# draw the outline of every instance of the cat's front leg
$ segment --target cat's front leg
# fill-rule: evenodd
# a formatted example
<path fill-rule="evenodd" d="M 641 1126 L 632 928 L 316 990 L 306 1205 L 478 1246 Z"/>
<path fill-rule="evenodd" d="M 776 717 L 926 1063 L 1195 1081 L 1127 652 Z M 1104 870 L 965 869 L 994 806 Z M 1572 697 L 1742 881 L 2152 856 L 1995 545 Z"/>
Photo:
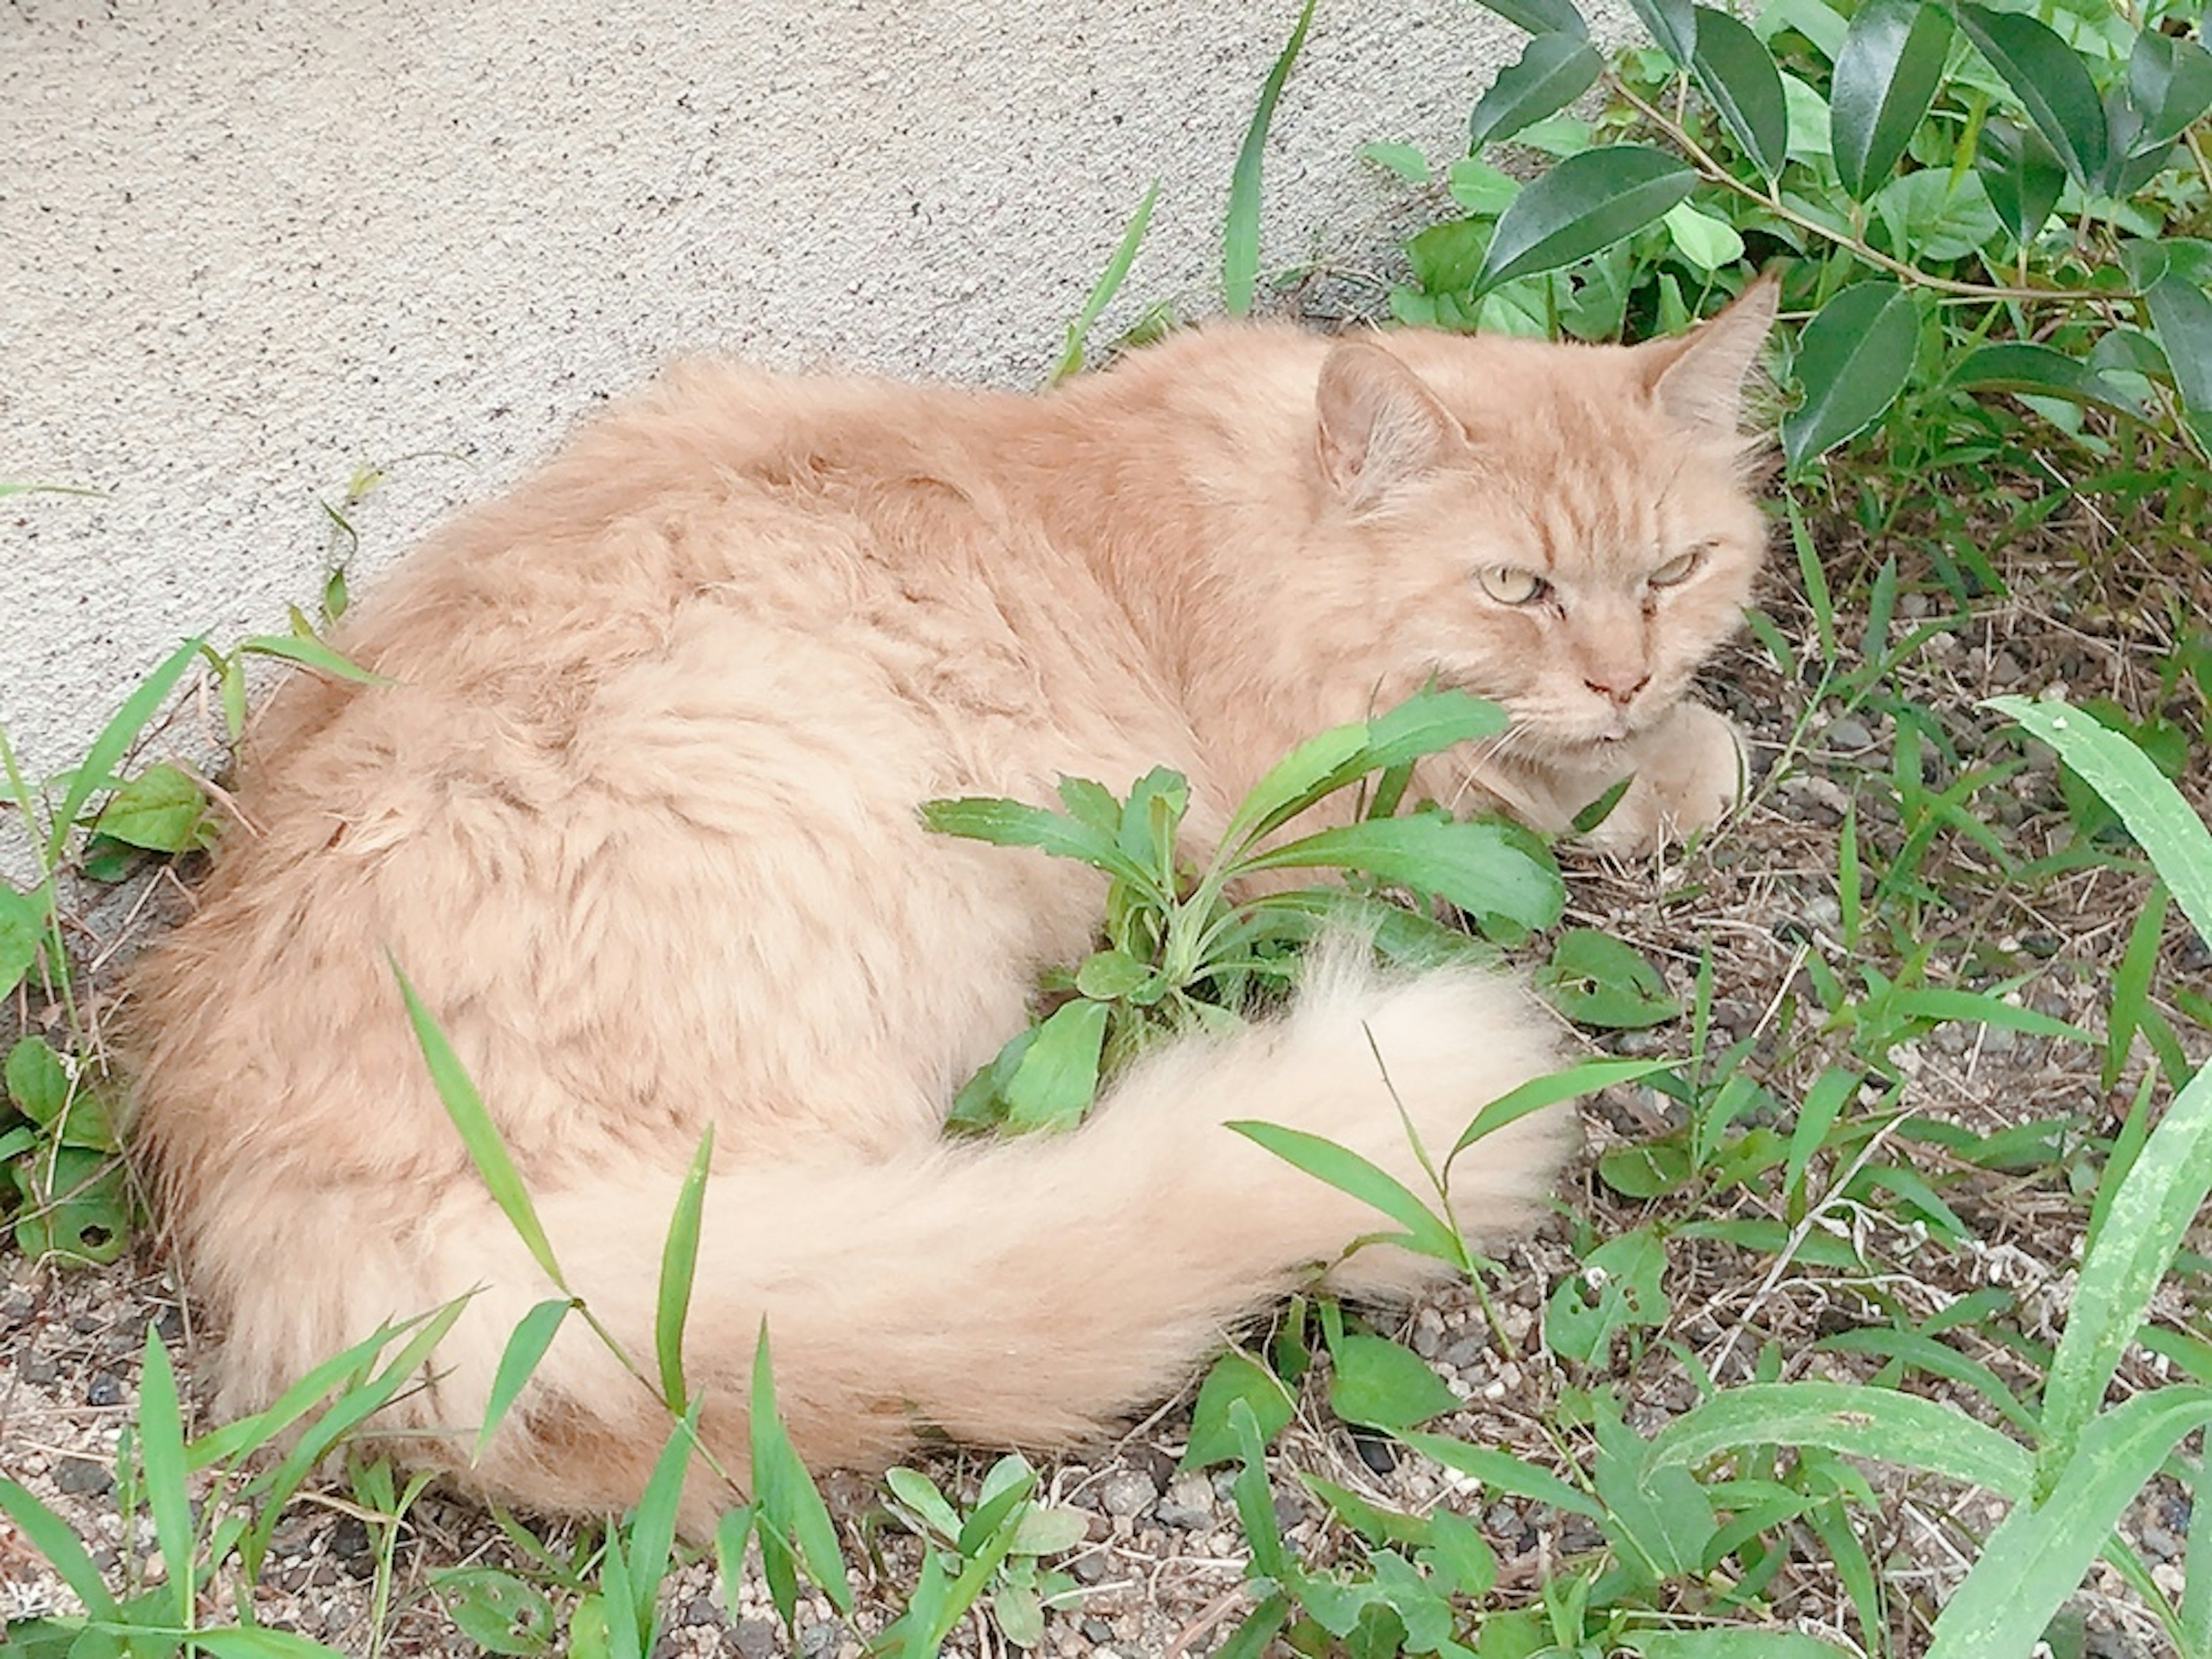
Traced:
<path fill-rule="evenodd" d="M 1584 839 L 1606 851 L 1640 853 L 1713 827 L 1741 800 L 1748 774 L 1743 739 L 1730 720 L 1705 704 L 1685 699 L 1650 728 L 1607 750 L 1614 778 L 1632 774 L 1632 781 L 1613 811 Z"/>

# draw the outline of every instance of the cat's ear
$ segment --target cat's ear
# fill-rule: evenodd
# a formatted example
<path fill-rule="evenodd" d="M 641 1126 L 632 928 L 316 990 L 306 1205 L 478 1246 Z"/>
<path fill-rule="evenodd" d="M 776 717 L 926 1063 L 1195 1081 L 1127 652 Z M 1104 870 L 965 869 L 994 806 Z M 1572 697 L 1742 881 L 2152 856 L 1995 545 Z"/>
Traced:
<path fill-rule="evenodd" d="M 1638 347 L 1649 364 L 1650 385 L 1655 403 L 1683 425 L 1731 439 L 1737 434 L 1741 416 L 1742 392 L 1776 317 L 1779 282 L 1771 273 L 1760 276 L 1726 308 L 1685 335 Z"/>
<path fill-rule="evenodd" d="M 1390 352 L 1368 341 L 1352 339 L 1335 343 L 1322 363 L 1317 390 L 1316 457 L 1323 476 L 1343 499 L 1356 506 L 1370 505 L 1398 486 L 1436 468 L 1465 445 L 1462 429 L 1420 378 Z"/>

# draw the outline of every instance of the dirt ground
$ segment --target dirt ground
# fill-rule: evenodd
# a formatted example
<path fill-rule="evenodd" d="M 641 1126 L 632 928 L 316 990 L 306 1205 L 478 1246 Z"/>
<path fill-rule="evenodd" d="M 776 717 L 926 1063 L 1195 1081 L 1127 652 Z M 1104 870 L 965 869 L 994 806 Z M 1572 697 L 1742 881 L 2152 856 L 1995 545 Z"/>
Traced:
<path fill-rule="evenodd" d="M 1911 1155 L 1972 1231 L 1954 1245 L 1873 1204 L 1836 1212 L 1874 1274 L 1789 1267 L 1726 1243 L 1676 1233 L 1668 1244 L 1668 1325 L 1620 1362 L 1613 1381 L 1644 1431 L 1696 1399 L 1690 1360 L 1724 1384 L 1749 1377 L 1763 1349 L 1788 1356 L 1788 1375 L 1870 1376 L 1875 1357 L 1809 1351 L 1816 1339 L 1905 1311 L 1924 1317 L 1990 1285 L 2011 1293 L 2017 1333 L 2048 1340 L 2063 1318 L 2086 1211 L 2084 1137 L 2109 1133 L 2126 1096 L 2100 1091 L 2095 1051 L 1999 1030 L 1952 1025 L 1898 1054 L 1911 1109 L 1980 1132 L 2044 1117 L 2066 1119 L 2057 1159 L 2036 1168 L 1983 1170 L 1918 1142 Z M 1808 710 L 1809 676 L 1789 677 L 1747 638 L 1708 673 L 1707 691 L 1750 732 L 1761 787 L 1742 819 L 1694 854 L 1632 865 L 1567 854 L 1571 921 L 1611 929 L 1645 949 L 1686 994 L 1705 950 L 1715 962 L 1714 1040 L 1756 1034 L 1763 1080 L 1788 1103 L 1819 1066 L 1807 955 L 1838 959 L 1838 824 L 1854 798 L 1875 870 L 1903 831 L 1863 779 L 1887 769 L 1895 732 L 1879 708 Z M 2084 553 L 2105 532 L 2065 512 L 2005 556 L 2009 597 L 1978 600 L 1960 629 L 1936 635 L 1893 677 L 1888 690 L 1930 712 L 1966 761 L 2014 753 L 1978 699 L 1999 691 L 2112 696 L 2141 714 L 2159 706 L 2167 615 L 2212 616 L 2203 563 L 2164 565 Z M 70 1519 L 109 1569 L 151 1549 L 146 1526 L 125 1537 L 111 1481 L 113 1448 L 137 1397 L 137 1357 L 149 1319 L 191 1357 L 204 1340 L 155 1245 L 144 1240 L 112 1268 L 76 1271 L 0 1256 L 0 1463 Z M 1207 1652 L 1245 1611 L 1243 1544 L 1220 1476 L 1176 1474 L 1188 1404 L 1170 1404 L 1112 1446 L 1045 1466 L 1045 1495 L 1085 1514 L 1089 1540 L 1062 1563 L 1085 1591 L 1079 1605 L 1050 1613 L 1043 1652 L 1157 1656 Z M 2101 1032 L 2111 973 L 2148 888 L 2143 878 L 2099 866 L 2054 876 L 2032 890 L 1999 880 L 1970 841 L 1942 836 L 1929 854 L 1931 976 L 2031 973 L 2027 1003 Z M 1567 1219 L 1505 1252 L 1493 1300 L 1506 1348 L 1468 1293 L 1440 1295 L 1407 1316 L 1407 1336 L 1466 1406 L 1431 1427 L 1555 1465 L 1554 1407 L 1569 1380 L 1538 1339 L 1545 1296 L 1577 1267 Z M 1277 1453 L 1277 1507 L 1292 1545 L 1325 1559 L 1342 1536 L 1285 1472 L 1304 1468 L 1401 1509 L 1449 1503 L 1474 1515 L 1504 1566 L 1500 1595 L 1525 1591 L 1598 1540 L 1583 1521 L 1488 1495 L 1418 1456 L 1354 1441 L 1309 1382 L 1305 1407 Z M 868 1524 L 873 1487 L 833 1477 L 827 1484 L 862 1603 L 849 1622 L 811 1601 L 788 1639 L 753 1579 L 731 1620 L 702 1563 L 675 1576 L 665 1653 L 846 1656 L 897 1608 L 917 1570 L 913 1540 Z M 253 1600 L 255 1616 L 360 1655 L 373 1650 L 371 1534 L 344 1488 L 313 1490 L 283 1517 Z M 1881 1506 L 1862 1517 L 1862 1539 L 1888 1588 L 1896 1650 L 1910 1654 L 1997 1514 L 1983 1497 L 1877 1471 Z M 402 1530 L 381 1650 L 397 1656 L 477 1651 L 449 1622 L 430 1576 L 458 1564 L 515 1562 L 515 1547 L 481 1510 L 432 1492 Z M 1680 1200 L 1630 1200 L 1595 1177 L 1598 1153 L 1671 1127 L 1662 1097 L 1617 1089 L 1588 1108 L 1590 1155 L 1575 1171 L 1566 1206 L 1600 1239 L 1658 1212 L 1675 1220 L 1779 1216 L 1771 1194 L 1743 1187 L 1687 1210 Z M 2070 836 L 2050 758 L 2031 756 L 2024 769 L 1978 799 L 1990 823 L 2025 858 L 2057 848 Z M 1816 1545 L 1796 1551 L 1766 1592 L 1774 1621 L 1857 1645 L 1842 1591 Z M 2080 1599 L 2087 1652 L 2144 1657 L 2163 1651 L 2157 1630 L 2103 1567 Z M 67 1598 L 20 1534 L 0 1521 L 0 1618 L 66 1607 Z M 2156 1577 L 2176 1574 L 2186 1499 L 2160 1485 L 2132 1511 L 2127 1528 Z M 2212 991 L 2212 951 L 2172 923 L 2155 982 Z M 1784 633 L 1803 646 L 1814 628 L 1785 556 L 1771 571 L 1763 602 Z M 2015 1385 L 2027 1378 L 2020 1351 L 1962 1329 L 1949 1340 Z M 1605 1040 L 1624 1052 L 1680 1053 L 1681 1026 Z M 2179 1277 L 2162 1291 L 2161 1313 L 2185 1320 L 2202 1298 L 2202 1280 Z M 923 1464 L 946 1485 L 973 1483 L 991 1459 L 941 1456 Z M 1905 611 L 1928 617 L 1949 604 L 1907 568 Z M 947 1651 L 994 1654 L 1002 1639 L 972 1616 Z M 1830 570 L 1839 593 L 1852 588 L 1857 552 L 1842 538 Z M 2159 1380 L 2153 1359 L 2132 1354 L 2122 1387 Z M 2201 729 L 2201 706 L 2172 697 L 2176 716 Z M 2201 764 L 2185 783 L 2208 805 Z"/>

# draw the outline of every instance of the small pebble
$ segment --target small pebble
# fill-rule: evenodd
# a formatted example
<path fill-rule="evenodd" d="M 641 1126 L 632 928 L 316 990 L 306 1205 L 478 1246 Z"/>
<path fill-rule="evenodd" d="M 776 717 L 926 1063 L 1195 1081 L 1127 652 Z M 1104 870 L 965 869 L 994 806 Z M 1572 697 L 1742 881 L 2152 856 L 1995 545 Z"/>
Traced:
<path fill-rule="evenodd" d="M 1101 1484 L 1099 1504 L 1109 1516 L 1131 1518 L 1147 1510 L 1160 1496 L 1152 1480 L 1140 1471 L 1127 1468 L 1115 1472 Z"/>
<path fill-rule="evenodd" d="M 72 1494 L 94 1496 L 106 1494 L 113 1488 L 112 1472 L 93 1459 L 67 1455 L 59 1460 L 52 1470 L 55 1485 L 63 1492 Z"/>
<path fill-rule="evenodd" d="M 87 1387 L 86 1395 L 87 1404 L 95 1407 L 115 1407 L 125 1403 L 125 1393 L 121 1381 L 112 1373 L 104 1371 L 94 1375 Z"/>
<path fill-rule="evenodd" d="M 1845 717 L 1831 723 L 1826 731 L 1827 742 L 1832 748 L 1847 752 L 1853 752 L 1871 747 L 1875 736 L 1864 723 L 1854 718 Z"/>
<path fill-rule="evenodd" d="M 61 1368 L 57 1361 L 32 1349 L 26 1349 L 16 1359 L 16 1372 L 24 1383 L 33 1386 L 49 1386 L 58 1380 Z"/>
<path fill-rule="evenodd" d="M 738 1621 L 732 1632 L 735 1646 L 744 1659 L 771 1659 L 779 1648 L 779 1628 L 773 1621 L 761 1619 L 742 1619 Z"/>

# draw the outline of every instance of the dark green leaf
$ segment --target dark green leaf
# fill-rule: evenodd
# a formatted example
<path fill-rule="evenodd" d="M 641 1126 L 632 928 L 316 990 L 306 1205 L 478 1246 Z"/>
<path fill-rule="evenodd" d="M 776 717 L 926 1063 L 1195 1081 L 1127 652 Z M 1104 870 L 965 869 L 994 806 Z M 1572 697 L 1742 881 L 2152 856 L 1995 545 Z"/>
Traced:
<path fill-rule="evenodd" d="M 1977 143 L 1974 167 L 1983 179 L 1990 204 L 2016 242 L 2025 246 L 2039 234 L 2056 206 L 2065 184 L 2065 169 L 2042 136 L 2032 129 L 2024 130 L 2002 118 L 1991 117 L 1984 123 Z"/>
<path fill-rule="evenodd" d="M 1037 1028 L 1037 1034 L 1012 1073 L 1005 1091 L 1008 1109 L 1006 1127 L 1016 1132 L 1071 1127 L 1088 1109 L 1095 1097 L 1109 1008 L 1106 1004 L 1080 998 L 1060 1006 Z"/>
<path fill-rule="evenodd" d="M 1440 896 L 1470 915 L 1504 917 L 1531 931 L 1550 926 L 1557 918 L 1564 896 L 1559 876 L 1529 856 L 1506 827 L 1486 822 L 1463 823 L 1430 814 L 1335 826 L 1250 858 L 1247 868 L 1330 867 L 1357 870 L 1390 883 Z"/>
<path fill-rule="evenodd" d="M 118 1160 L 112 1153 L 64 1145 L 15 1165 L 12 1174 L 27 1202 L 15 1220 L 14 1233 L 18 1248 L 33 1261 L 54 1256 L 103 1264 L 118 1257 L 127 1245 L 131 1210 Z"/>
<path fill-rule="evenodd" d="M 1527 42 L 1518 60 L 1503 69 L 1477 102 L 1469 117 L 1470 150 L 1505 139 L 1568 106 L 1595 83 L 1604 64 L 1599 54 L 1580 33 L 1557 33 L 1534 35 Z"/>
<path fill-rule="evenodd" d="M 1803 465 L 1874 423 L 1902 392 L 1912 369 L 1917 341 L 1917 312 L 1910 295 L 1893 282 L 1871 281 L 1848 287 L 1832 299 L 1804 330 L 1796 364 L 1804 400 L 1784 417 L 1781 440 L 1791 465 Z"/>
<path fill-rule="evenodd" d="M 1888 179 L 1929 110 L 1942 75 L 1954 27 L 1945 9 L 1917 0 L 1869 0 L 1853 17 L 1835 63 L 1830 108 L 1834 158 L 1840 179 L 1854 200 L 1865 201 Z"/>
<path fill-rule="evenodd" d="M 1487 9 L 1532 33 L 1565 33 L 1584 37 L 1588 36 L 1588 25 L 1571 0 L 1479 0 Z"/>
<path fill-rule="evenodd" d="M 2005 342 L 1978 347 L 1957 362 L 1949 375 L 1950 384 L 1966 390 L 1995 391 L 2059 398 L 2128 413 L 2139 413 L 2139 404 L 2080 357 L 2044 345 L 2023 342 Z"/>
<path fill-rule="evenodd" d="M 2106 167 L 2107 123 L 2104 106 L 2081 57 L 2049 27 L 2022 13 L 1997 11 L 1970 2 L 1960 7 L 1960 21 L 1974 45 L 2016 95 L 2031 121 L 2051 145 L 2077 184 L 2093 189 Z"/>
<path fill-rule="evenodd" d="M 70 1103 L 70 1078 L 60 1055 L 41 1037 L 27 1036 L 18 1041 L 9 1051 L 3 1068 L 7 1096 L 21 1113 L 43 1129 L 52 1132 Z"/>
<path fill-rule="evenodd" d="M 202 842 L 207 798 L 198 781 L 175 766 L 161 763 L 152 766 L 114 793 L 103 807 L 94 826 L 98 833 L 134 847 L 167 854 L 180 853 Z"/>
<path fill-rule="evenodd" d="M 1636 950 L 1613 937 L 1591 928 L 1573 928 L 1562 933 L 1550 961 L 1537 974 L 1536 981 L 1565 1017 L 1578 1024 L 1615 1029 L 1641 1029 L 1671 1020 L 1681 1012 L 1679 1001 L 1668 994 L 1658 971 Z"/>
<path fill-rule="evenodd" d="M 487 1652 L 521 1659 L 550 1650 L 557 1626 L 552 1605 L 546 1596 L 518 1576 L 492 1569 L 472 1569 L 444 1580 L 440 1587 L 446 1597 L 447 1613 L 461 1633 Z"/>
<path fill-rule="evenodd" d="M 1656 1139 L 1634 1142 L 1609 1148 L 1598 1158 L 1597 1173 L 1607 1186 L 1625 1197 L 1643 1201 L 1680 1188 L 1689 1180 L 1692 1169 L 1687 1148 L 1678 1134 Z"/>
<path fill-rule="evenodd" d="M 1474 220 L 1454 220 L 1428 227 L 1408 240 L 1405 248 L 1413 273 L 1424 293 L 1430 295 L 1463 293 L 1473 287 L 1489 244 L 1492 227 Z"/>
<path fill-rule="evenodd" d="M 2142 125 L 2134 147 L 2137 154 L 2164 147 L 2212 107 L 2212 54 L 2193 40 L 2166 35 L 2153 27 L 2141 31 L 2130 60 L 2128 89 L 2130 100 L 2141 117 Z"/>
<path fill-rule="evenodd" d="M 1314 13 L 1314 0 L 1305 0 L 1290 40 L 1270 69 L 1232 172 L 1224 232 L 1224 284 L 1225 307 L 1232 317 L 1249 313 L 1255 296 L 1259 257 L 1261 195 L 1263 152 L 1273 115 L 1285 81 L 1303 46 Z"/>
<path fill-rule="evenodd" d="M 1701 22 L 1700 9 L 1689 0 L 1629 0 L 1632 6 L 1659 47 L 1679 69 L 1691 68 L 1698 43 L 1698 32 Z"/>
<path fill-rule="evenodd" d="M 1461 1402 L 1424 1359 L 1399 1344 L 1376 1335 L 1349 1334 L 1331 1345 L 1335 1365 L 1329 1391 L 1330 1407 L 1345 1421 L 1393 1431 L 1410 1428 L 1437 1414 L 1457 1408 Z"/>
<path fill-rule="evenodd" d="M 1644 146 L 1623 145 L 1589 149 L 1567 157 L 1523 188 L 1498 222 L 1476 286 L 1486 291 L 1518 276 L 1557 269 L 1609 246 L 1656 220 L 1688 195 L 1697 181 L 1694 169 L 1662 152 Z"/>
<path fill-rule="evenodd" d="M 2170 272 L 2148 285 L 2144 296 L 2157 337 L 2172 373 L 2175 386 L 2187 409 L 2197 413 L 2212 412 L 2212 302 L 2201 289 L 2179 274 Z"/>
<path fill-rule="evenodd" d="M 1697 6 L 1692 76 L 1743 150 L 1769 182 L 1778 177 L 1787 158 L 1789 131 L 1787 105 L 1778 70 L 1771 54 L 1749 27 L 1727 11 Z"/>

